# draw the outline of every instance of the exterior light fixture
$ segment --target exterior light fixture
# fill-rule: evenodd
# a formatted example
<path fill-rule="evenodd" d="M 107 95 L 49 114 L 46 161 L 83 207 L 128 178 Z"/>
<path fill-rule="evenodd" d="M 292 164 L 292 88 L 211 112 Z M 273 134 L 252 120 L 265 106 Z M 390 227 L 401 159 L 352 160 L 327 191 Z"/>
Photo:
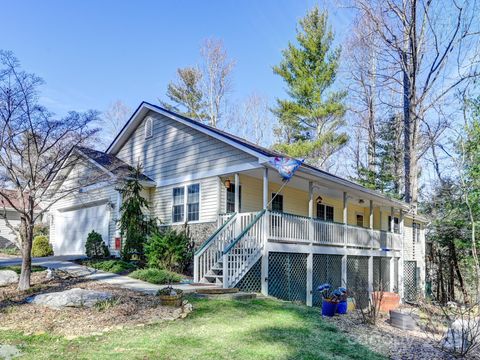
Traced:
<path fill-rule="evenodd" d="M 228 179 L 226 180 L 225 180 L 224 184 L 225 188 L 229 189 L 231 185 L 231 181 Z"/>
<path fill-rule="evenodd" d="M 359 204 L 364 204 L 365 202 L 365 200 L 363 199 L 359 199 Z"/>
<path fill-rule="evenodd" d="M 320 196 L 319 195 L 316 199 L 316 203 L 319 204 L 321 204 L 323 200 L 324 199 Z"/>

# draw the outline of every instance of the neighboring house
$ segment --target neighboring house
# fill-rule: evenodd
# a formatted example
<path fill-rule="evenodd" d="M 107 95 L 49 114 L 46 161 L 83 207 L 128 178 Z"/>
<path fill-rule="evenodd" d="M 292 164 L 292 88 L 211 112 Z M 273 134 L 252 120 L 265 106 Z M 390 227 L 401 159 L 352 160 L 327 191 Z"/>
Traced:
<path fill-rule="evenodd" d="M 86 235 L 92 228 L 101 233 L 112 251 L 119 251 L 117 222 L 122 199 L 116 189 L 131 168 L 141 163 L 144 175 L 145 198 L 150 202 L 151 214 L 168 226 L 183 227 L 186 222 L 198 248 L 195 257 L 195 280 L 258 291 L 288 300 L 296 300 L 315 305 L 320 301 L 316 288 L 320 283 L 329 282 L 336 286 L 344 285 L 352 289 L 366 288 L 399 291 L 405 299 L 413 298 L 415 289 L 424 287 L 425 272 L 424 257 L 425 242 L 424 238 L 425 218 L 412 213 L 408 204 L 392 199 L 347 180 L 307 165 L 301 165 L 293 178 L 273 200 L 267 211 L 263 210 L 283 184 L 269 160 L 281 155 L 214 128 L 143 101 L 105 153 L 81 148 L 86 161 L 78 165 L 81 173 L 86 167 L 107 173 L 111 181 L 88 187 L 54 205 L 51 212 L 51 238 L 56 254 L 83 253 Z"/>
<path fill-rule="evenodd" d="M 4 199 L 0 197 L 0 249 L 9 248 L 13 248 L 18 247 L 14 244 L 18 243 L 17 238 L 17 233 L 13 231 L 11 227 L 18 228 L 20 224 L 20 217 L 17 211 Z M 17 203 L 13 191 L 5 189 L 1 191 L 6 194 L 11 194 L 12 196 L 10 198 L 12 202 Z"/>

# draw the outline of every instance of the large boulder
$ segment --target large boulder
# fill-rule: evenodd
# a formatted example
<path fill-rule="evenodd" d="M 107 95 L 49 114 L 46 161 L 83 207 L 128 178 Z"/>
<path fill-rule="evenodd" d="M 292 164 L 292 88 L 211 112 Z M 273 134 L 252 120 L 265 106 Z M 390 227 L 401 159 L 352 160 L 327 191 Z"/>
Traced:
<path fill-rule="evenodd" d="M 41 305 L 54 309 L 61 309 L 67 307 L 93 307 L 97 302 L 108 300 L 112 298 L 112 294 L 105 292 L 76 288 L 65 290 L 66 291 L 42 294 L 34 296 L 30 301 L 32 304 Z"/>
<path fill-rule="evenodd" d="M 13 283 L 17 283 L 19 279 L 19 277 L 17 273 L 11 270 L 0 270 L 0 286 L 5 286 Z"/>

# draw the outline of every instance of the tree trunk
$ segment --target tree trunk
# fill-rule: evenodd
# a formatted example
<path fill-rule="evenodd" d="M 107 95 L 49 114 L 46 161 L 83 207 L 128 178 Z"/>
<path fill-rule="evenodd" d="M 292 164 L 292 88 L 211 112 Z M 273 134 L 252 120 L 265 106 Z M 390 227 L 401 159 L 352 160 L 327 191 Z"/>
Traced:
<path fill-rule="evenodd" d="M 30 288 L 31 270 L 31 266 L 32 260 L 31 255 L 33 239 L 33 224 L 27 223 L 27 220 L 22 216 L 21 223 L 21 231 L 23 232 L 22 257 L 22 262 L 21 271 L 18 288 L 21 292 Z"/>

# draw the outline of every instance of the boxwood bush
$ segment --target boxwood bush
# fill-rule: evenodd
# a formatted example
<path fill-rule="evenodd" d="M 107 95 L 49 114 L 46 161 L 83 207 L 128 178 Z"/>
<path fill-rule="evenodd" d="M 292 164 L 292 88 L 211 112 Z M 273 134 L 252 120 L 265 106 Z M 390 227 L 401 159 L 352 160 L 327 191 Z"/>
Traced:
<path fill-rule="evenodd" d="M 85 247 L 86 249 L 86 254 L 89 258 L 96 259 L 106 258 L 110 256 L 110 253 L 108 248 L 103 241 L 102 236 L 98 233 L 92 230 L 88 235 Z"/>
<path fill-rule="evenodd" d="M 50 256 L 54 254 L 53 249 L 51 245 L 47 236 L 41 235 L 39 235 L 34 238 L 32 246 L 32 256 L 35 257 L 41 257 Z"/>

